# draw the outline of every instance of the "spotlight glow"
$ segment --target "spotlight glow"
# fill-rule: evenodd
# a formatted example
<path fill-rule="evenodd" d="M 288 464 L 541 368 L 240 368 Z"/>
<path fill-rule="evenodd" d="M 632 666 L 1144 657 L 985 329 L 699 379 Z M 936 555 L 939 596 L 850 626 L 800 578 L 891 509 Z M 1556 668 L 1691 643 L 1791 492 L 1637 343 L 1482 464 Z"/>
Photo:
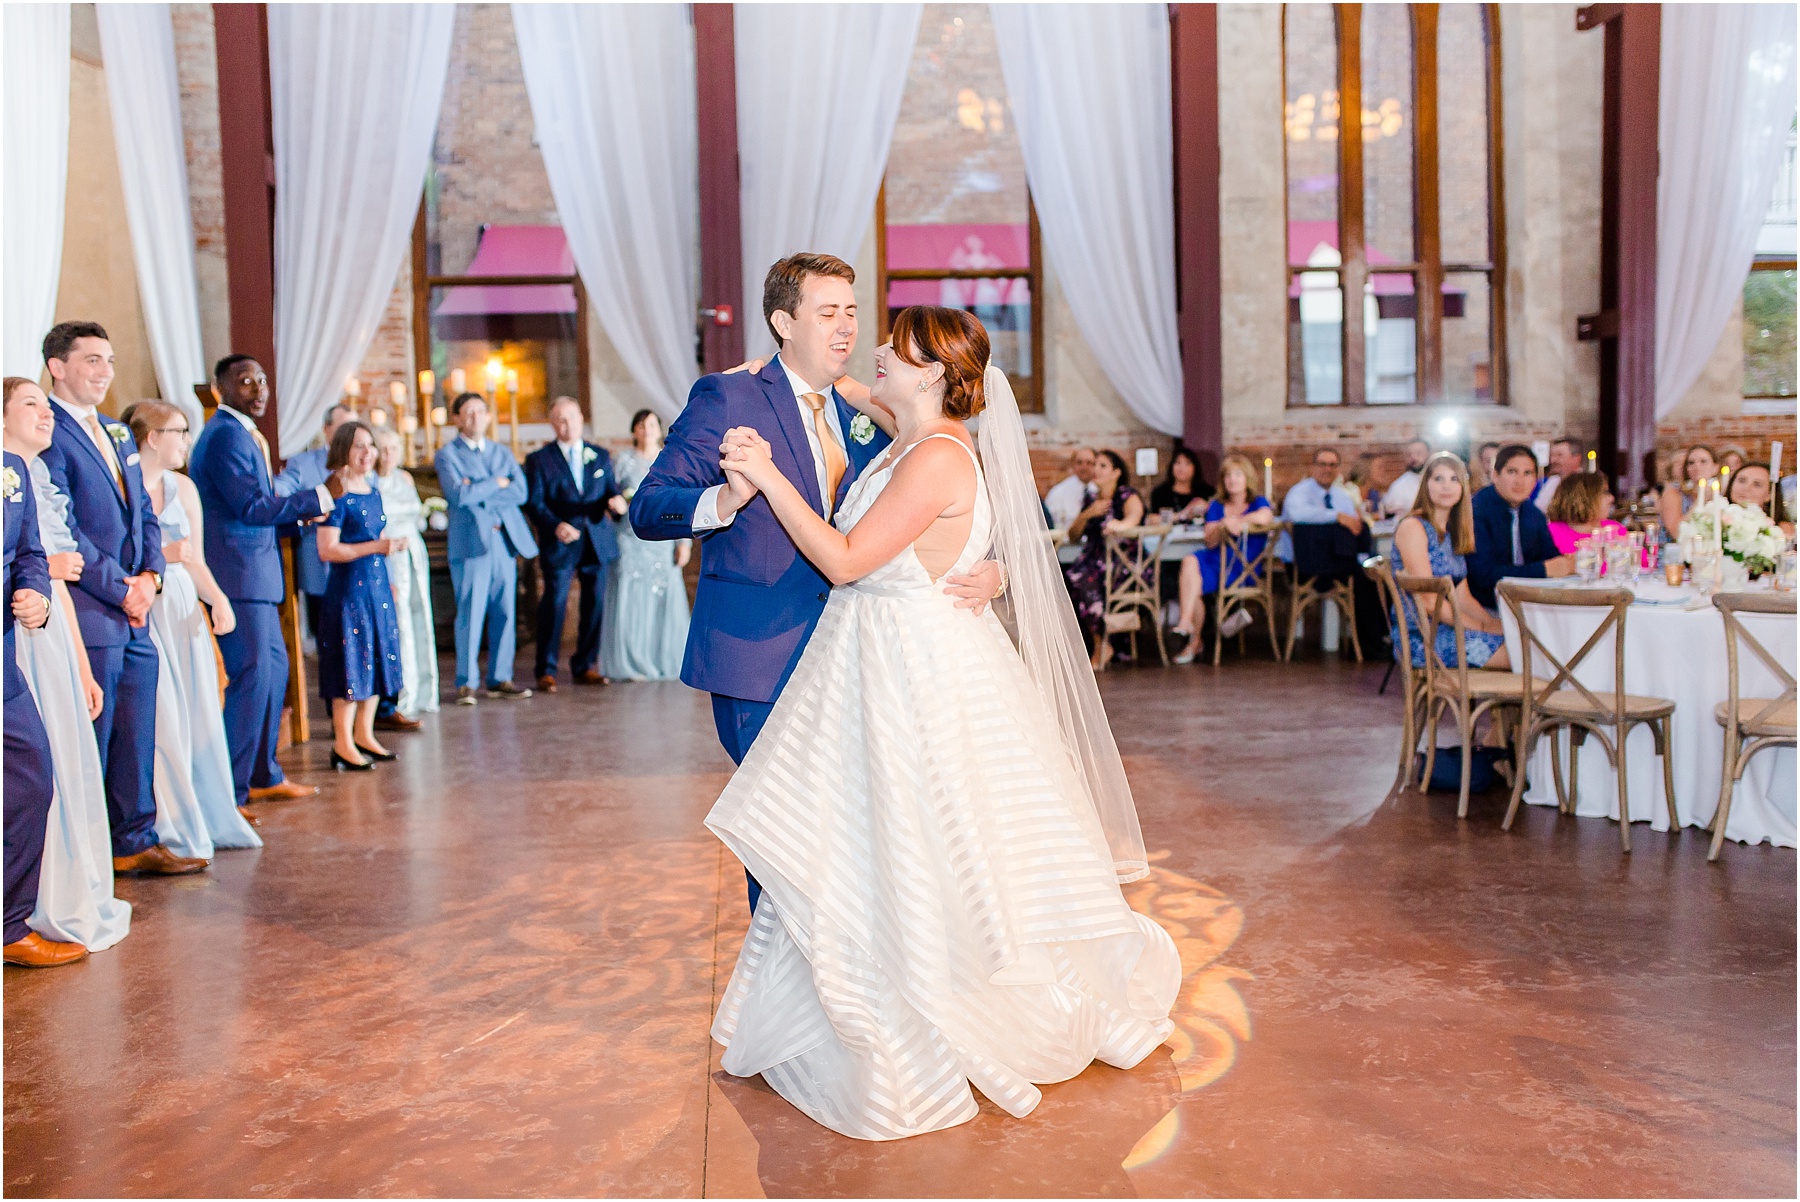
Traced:
<path fill-rule="evenodd" d="M 1437 428 L 1438 432 L 1441 436 L 1448 437 L 1455 435 L 1458 429 L 1458 423 L 1455 418 L 1446 417 L 1439 422 Z"/>

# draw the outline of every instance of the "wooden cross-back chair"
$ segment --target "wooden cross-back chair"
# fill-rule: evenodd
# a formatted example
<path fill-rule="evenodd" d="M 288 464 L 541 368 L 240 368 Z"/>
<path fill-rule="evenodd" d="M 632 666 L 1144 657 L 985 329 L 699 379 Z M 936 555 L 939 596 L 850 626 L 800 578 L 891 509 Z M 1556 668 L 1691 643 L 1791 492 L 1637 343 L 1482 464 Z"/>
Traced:
<path fill-rule="evenodd" d="M 1382 601 L 1384 614 L 1397 663 L 1401 671 L 1404 712 L 1399 764 L 1392 792 L 1399 792 L 1409 786 L 1422 722 L 1421 710 L 1426 677 L 1423 665 L 1414 665 L 1411 654 L 1410 640 L 1406 638 L 1403 620 L 1399 618 L 1399 592 L 1388 558 L 1376 554 L 1363 562 L 1363 571 L 1375 584 Z"/>
<path fill-rule="evenodd" d="M 1168 524 L 1114 527 L 1105 534 L 1105 584 L 1104 617 L 1106 636 L 1122 633 L 1130 635 L 1133 658 L 1137 653 L 1137 635 L 1143 627 L 1146 612 L 1164 667 L 1169 663 L 1162 631 L 1160 589 L 1161 558 L 1149 544 L 1150 539 L 1158 549 L 1173 527 Z"/>
<path fill-rule="evenodd" d="M 1727 651 L 1728 698 L 1715 707 L 1715 719 L 1724 729 L 1724 751 L 1721 788 L 1713 823 L 1713 837 L 1707 859 L 1716 860 L 1722 848 L 1735 786 L 1753 755 L 1767 748 L 1796 745 L 1796 680 L 1789 667 L 1773 654 L 1738 615 L 1745 613 L 1786 615 L 1791 618 L 1797 613 L 1795 594 L 1725 593 L 1712 598 L 1723 619 Z M 1784 688 L 1776 698 L 1741 697 L 1740 646 L 1746 643 Z"/>
<path fill-rule="evenodd" d="M 1303 530 L 1317 541 L 1320 527 L 1309 524 L 1291 524 L 1290 537 L 1293 541 L 1293 579 L 1289 603 L 1289 622 L 1284 660 L 1291 661 L 1302 617 L 1307 609 L 1316 605 L 1335 605 L 1342 612 L 1357 663 L 1363 661 L 1355 609 L 1354 574 L 1348 574 L 1336 580 L 1325 569 L 1301 579 L 1302 565 L 1324 567 L 1316 543 L 1310 548 L 1302 548 Z M 1341 529 L 1334 523 L 1323 529 L 1326 536 Z M 1330 570 L 1339 570 L 1334 563 Z"/>
<path fill-rule="evenodd" d="M 1509 831 L 1520 805 L 1525 782 L 1524 766 L 1539 734 L 1550 731 L 1552 772 L 1561 813 L 1573 814 L 1576 809 L 1579 749 L 1589 733 L 1595 735 L 1606 752 L 1616 778 L 1622 851 L 1630 853 L 1630 815 L 1625 747 L 1632 726 L 1650 726 L 1663 770 L 1665 797 L 1673 832 L 1681 830 L 1673 788 L 1670 721 L 1676 703 L 1662 698 L 1628 694 L 1625 690 L 1626 615 L 1635 594 L 1624 588 L 1558 588 L 1502 580 L 1496 589 L 1517 623 L 1522 654 L 1522 711 L 1511 799 L 1503 827 Z M 1609 610 L 1579 649 L 1565 661 L 1553 653 L 1529 623 L 1527 605 Z M 1610 632 L 1613 637 L 1613 669 L 1611 691 L 1597 692 L 1583 684 L 1574 673 Z M 1556 732 L 1564 726 L 1570 729 L 1570 764 L 1566 789 L 1560 770 Z M 1534 668 L 1540 656 L 1556 674 L 1545 684 L 1538 684 Z"/>
<path fill-rule="evenodd" d="M 1275 615 L 1274 570 L 1279 561 L 1275 553 L 1283 523 L 1273 522 L 1267 526 L 1249 530 L 1236 537 L 1224 532 L 1217 547 L 1203 549 L 1195 554 L 1216 556 L 1219 569 L 1217 590 L 1214 594 L 1214 665 L 1220 664 L 1224 638 L 1223 623 L 1232 613 L 1260 605 L 1266 617 L 1273 655 L 1278 662 L 1282 659 L 1282 645 L 1277 632 Z M 1252 557 L 1248 551 L 1249 539 L 1266 535 L 1266 542 L 1258 555 Z M 1244 653 L 1247 626 L 1238 632 L 1240 654 Z M 1238 582 L 1227 585 L 1235 568 L 1239 574 Z"/>

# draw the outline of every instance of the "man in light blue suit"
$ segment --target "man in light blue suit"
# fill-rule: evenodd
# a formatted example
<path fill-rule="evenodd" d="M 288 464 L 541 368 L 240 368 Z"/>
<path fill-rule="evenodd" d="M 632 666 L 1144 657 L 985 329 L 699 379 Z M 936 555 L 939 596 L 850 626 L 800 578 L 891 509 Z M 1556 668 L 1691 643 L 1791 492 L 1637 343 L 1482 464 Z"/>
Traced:
<path fill-rule="evenodd" d="M 287 459 L 282 470 L 274 479 L 274 494 L 279 497 L 292 496 L 324 486 L 329 475 L 326 464 L 330 441 L 339 426 L 355 416 L 350 408 L 334 403 L 325 412 L 323 426 L 323 445 L 304 450 Z M 308 523 L 300 527 L 296 535 L 295 556 L 296 590 L 304 599 L 309 630 L 317 634 L 320 618 L 320 608 L 329 572 L 317 553 L 316 525 Z"/>
<path fill-rule="evenodd" d="M 489 412 L 484 398 L 478 393 L 463 393 L 452 402 L 452 417 L 460 433 L 436 453 L 435 466 L 448 508 L 448 557 L 456 599 L 455 631 L 457 704 L 475 705 L 479 655 L 485 632 L 488 654 L 486 693 L 489 698 L 519 699 L 531 697 L 531 690 L 513 685 L 516 615 L 517 557 L 535 558 L 539 549 L 520 507 L 529 499 L 524 472 L 508 450 L 484 438 Z"/>

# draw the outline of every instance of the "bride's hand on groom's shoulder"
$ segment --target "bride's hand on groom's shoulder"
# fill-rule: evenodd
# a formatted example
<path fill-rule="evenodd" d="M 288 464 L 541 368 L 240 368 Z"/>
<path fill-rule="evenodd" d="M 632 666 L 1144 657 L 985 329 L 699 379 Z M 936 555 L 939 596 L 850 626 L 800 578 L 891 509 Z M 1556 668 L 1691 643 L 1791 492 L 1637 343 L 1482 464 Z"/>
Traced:
<path fill-rule="evenodd" d="M 767 359 L 755 358 L 725 370 L 722 374 L 738 374 L 748 372 L 752 374 L 759 373 L 767 363 Z"/>

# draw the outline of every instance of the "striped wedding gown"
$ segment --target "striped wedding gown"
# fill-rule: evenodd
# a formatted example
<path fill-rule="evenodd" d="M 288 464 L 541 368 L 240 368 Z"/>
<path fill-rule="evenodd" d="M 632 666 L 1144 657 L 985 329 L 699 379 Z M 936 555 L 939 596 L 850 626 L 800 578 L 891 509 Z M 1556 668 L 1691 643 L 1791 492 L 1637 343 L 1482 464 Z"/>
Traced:
<path fill-rule="evenodd" d="M 1094 1060 L 1129 1069 L 1164 1041 L 1180 980 L 1179 957 L 1168 933 L 1124 902 L 1105 839 L 1049 714 L 998 618 L 955 608 L 909 547 L 885 566 L 834 592 L 798 666 L 760 736 L 706 820 L 765 889 L 713 1027 L 727 1072 L 763 1079 L 814 1120 L 846 1135 L 876 1141 L 956 1126 L 978 1113 L 971 1085 L 1013 1116 L 1026 1116 L 1040 1101 L 1039 1085 L 1067 1080 Z M 868 471 L 849 491 L 835 522 L 846 531 L 867 511 L 891 477 L 892 464 Z M 972 535 L 952 572 L 966 571 L 986 554 L 993 516 L 979 465 Z"/>

